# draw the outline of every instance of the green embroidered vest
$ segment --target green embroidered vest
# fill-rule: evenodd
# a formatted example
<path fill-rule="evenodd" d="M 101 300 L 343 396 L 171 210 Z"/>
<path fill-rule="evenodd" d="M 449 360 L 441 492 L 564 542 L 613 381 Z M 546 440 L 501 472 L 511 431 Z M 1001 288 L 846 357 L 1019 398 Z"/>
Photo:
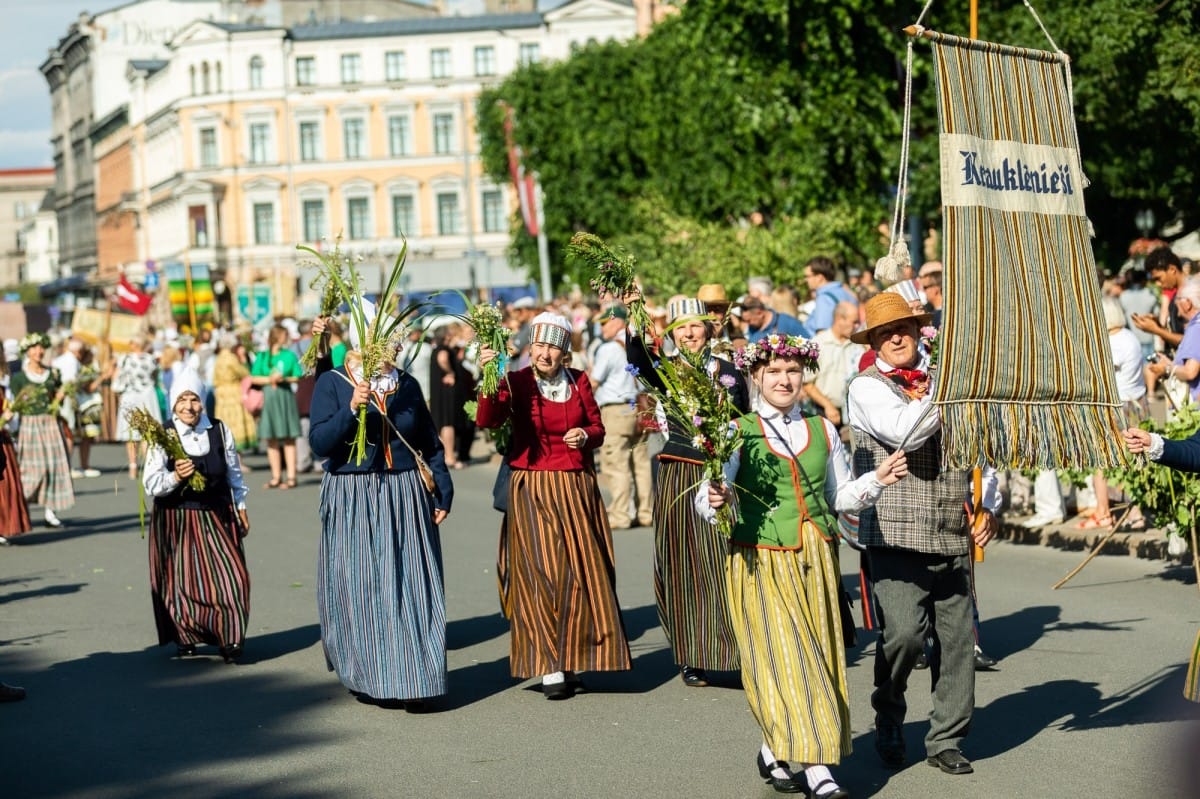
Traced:
<path fill-rule="evenodd" d="M 738 498 L 738 517 L 732 533 L 732 542 L 745 546 L 787 549 L 797 549 L 802 546 L 801 527 L 804 520 L 811 519 L 826 540 L 831 540 L 836 527 L 836 518 L 828 506 L 824 493 L 828 458 L 830 449 L 822 418 L 811 417 L 791 424 L 808 424 L 809 442 L 796 456 L 774 450 L 768 445 L 764 423 L 757 413 L 738 419 L 743 436 L 740 465 L 735 487 Z M 785 434 L 783 421 L 779 419 L 772 421 L 781 436 Z"/>

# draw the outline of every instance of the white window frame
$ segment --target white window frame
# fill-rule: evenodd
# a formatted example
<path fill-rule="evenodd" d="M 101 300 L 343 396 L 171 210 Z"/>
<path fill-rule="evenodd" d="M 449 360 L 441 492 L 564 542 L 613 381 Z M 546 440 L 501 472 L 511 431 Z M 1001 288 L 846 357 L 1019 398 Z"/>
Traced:
<path fill-rule="evenodd" d="M 350 85 L 361 84 L 363 81 L 362 58 L 361 53 L 343 53 L 340 57 L 340 75 L 341 83 L 345 85 Z"/>
<path fill-rule="evenodd" d="M 458 117 L 457 110 L 452 107 L 430 107 L 430 117 L 432 150 L 435 155 L 451 155 L 459 151 L 458 144 Z M 448 138 L 444 143 L 439 139 L 439 120 L 448 117 L 450 121 L 446 131 Z"/>
<path fill-rule="evenodd" d="M 480 222 L 480 230 L 484 233 L 501 233 L 506 232 L 506 207 L 504 191 L 493 185 L 486 185 L 481 187 L 479 192 Z M 488 205 L 487 198 L 492 195 L 495 197 L 498 216 L 494 227 L 488 227 Z"/>
<path fill-rule="evenodd" d="M 273 163 L 274 147 L 273 125 L 271 121 L 264 119 L 248 119 L 246 123 L 247 137 L 247 164 L 259 165 Z M 263 133 L 261 153 L 255 153 L 256 137 L 257 132 Z"/>
<path fill-rule="evenodd" d="M 439 47 L 430 49 L 430 75 L 432 80 L 449 80 L 452 76 L 452 53 L 450 48 L 446 47 Z"/>
<path fill-rule="evenodd" d="M 412 155 L 414 145 L 413 114 L 410 108 L 393 107 L 385 109 L 386 126 L 389 157 L 402 157 Z M 395 141 L 393 135 L 393 119 L 404 119 L 406 122 L 402 148 L 394 147 Z"/>
<path fill-rule="evenodd" d="M 366 114 L 344 114 L 341 118 L 342 154 L 343 160 L 366 160 L 369 156 L 370 145 Z M 348 135 L 350 123 L 358 123 L 360 127 L 358 140 L 359 144 L 357 154 L 352 155 L 349 148 L 350 139 Z"/>
<path fill-rule="evenodd" d="M 251 90 L 263 89 L 264 63 L 262 56 L 256 54 L 250 58 L 248 66 L 248 85 Z"/>
<path fill-rule="evenodd" d="M 295 77 L 296 85 L 301 87 L 314 86 L 317 84 L 317 65 L 315 56 L 297 56 L 294 63 Z M 306 67 L 302 72 L 301 68 L 302 64 Z"/>
<path fill-rule="evenodd" d="M 475 76 L 480 77 L 488 77 L 497 75 L 497 59 L 495 45 L 479 45 L 474 47 L 474 64 Z"/>
<path fill-rule="evenodd" d="M 219 129 L 215 122 L 197 127 L 197 163 L 199 168 L 204 169 L 218 168 L 221 162 Z M 205 150 L 204 133 L 207 131 L 212 133 L 212 149 L 213 157 L 210 164 L 205 157 Z"/>
<path fill-rule="evenodd" d="M 402 50 L 386 51 L 384 55 L 385 61 L 385 80 L 392 82 L 407 80 L 407 58 L 406 51 Z"/>
<path fill-rule="evenodd" d="M 300 163 L 310 163 L 324 160 L 323 138 L 323 124 L 320 118 L 307 118 L 299 117 L 297 121 L 297 152 Z M 314 126 L 315 133 L 313 157 L 306 159 L 305 154 L 303 126 Z"/>
<path fill-rule="evenodd" d="M 541 59 L 540 43 L 536 42 L 523 42 L 519 44 L 518 57 L 518 61 L 520 65 L 527 65 L 539 63 Z"/>

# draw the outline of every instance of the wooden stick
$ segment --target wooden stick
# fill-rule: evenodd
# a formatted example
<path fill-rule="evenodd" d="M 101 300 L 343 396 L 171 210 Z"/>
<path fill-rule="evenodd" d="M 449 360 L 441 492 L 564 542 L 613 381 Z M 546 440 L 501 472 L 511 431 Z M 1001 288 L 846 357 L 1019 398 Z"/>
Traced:
<path fill-rule="evenodd" d="M 1095 546 L 1086 558 L 1076 567 L 1059 581 L 1052 586 L 1052 590 L 1056 590 L 1063 586 L 1076 575 L 1094 558 L 1098 555 L 1104 546 L 1118 530 L 1135 508 L 1135 504 L 1129 503 L 1121 516 L 1111 527 L 1108 532 Z"/>

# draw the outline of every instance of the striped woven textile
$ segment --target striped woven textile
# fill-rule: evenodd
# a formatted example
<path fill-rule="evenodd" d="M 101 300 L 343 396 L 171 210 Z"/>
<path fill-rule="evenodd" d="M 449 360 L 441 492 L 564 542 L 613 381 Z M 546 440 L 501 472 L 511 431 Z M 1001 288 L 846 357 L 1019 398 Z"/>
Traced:
<path fill-rule="evenodd" d="M 838 600 L 840 577 L 836 547 L 824 541 L 814 524 L 804 523 L 801 550 L 779 550 L 734 546 L 727 563 L 727 585 L 732 622 L 740 651 L 742 680 L 751 712 L 762 728 L 765 742 L 778 759 L 808 764 L 835 764 L 851 752 L 851 732 L 846 679 L 846 662 Z"/>
<path fill-rule="evenodd" d="M 616 596 L 612 541 L 603 502 L 593 473 L 580 471 L 541 471 L 513 469 L 509 487 L 509 511 L 502 529 L 498 566 L 503 607 L 508 610 L 511 623 L 510 667 L 513 677 L 528 678 L 560 671 L 622 671 L 631 668 L 630 653 Z"/>
<path fill-rule="evenodd" d="M 938 90 L 944 234 L 945 302 L 939 375 L 933 397 L 942 412 L 946 466 L 958 469 L 990 464 L 1003 468 L 1110 467 L 1125 463 L 1120 438 L 1121 415 L 1083 201 L 1086 182 L 1081 169 L 1065 55 L 1011 47 L 927 32 L 933 42 Z"/>
<path fill-rule="evenodd" d="M 660 622 L 669 641 L 677 664 L 707 669 L 732 671 L 739 668 L 737 645 L 730 623 L 725 585 L 725 569 L 729 543 L 715 528 L 696 513 L 691 499 L 704 475 L 702 464 L 670 459 L 661 459 L 654 503 L 655 536 L 654 586 Z"/>
<path fill-rule="evenodd" d="M 322 526 L 317 569 L 317 600 L 323 646 L 328 664 L 347 688 L 377 699 L 413 700 L 444 695 L 447 689 L 446 622 L 442 554 L 438 529 L 433 523 L 431 502 L 416 469 L 399 472 L 327 474 L 323 478 L 319 508 Z"/>
<path fill-rule="evenodd" d="M 249 609 L 250 581 L 240 538 L 232 522 L 231 512 L 163 507 L 155 505 L 151 517 L 149 543 L 150 581 L 159 646 L 172 643 L 184 645 L 205 643 L 220 646 L 240 645 L 245 641 Z"/>
<path fill-rule="evenodd" d="M 15 446 L 25 496 L 31 502 L 36 502 L 54 511 L 66 510 L 76 504 L 68 457 L 62 429 L 56 416 L 44 414 L 22 417 L 20 429 Z"/>
<path fill-rule="evenodd" d="M 1200 702 L 1200 634 L 1198 635 L 1191 652 L 1184 690 L 1184 695 L 1189 701 Z"/>

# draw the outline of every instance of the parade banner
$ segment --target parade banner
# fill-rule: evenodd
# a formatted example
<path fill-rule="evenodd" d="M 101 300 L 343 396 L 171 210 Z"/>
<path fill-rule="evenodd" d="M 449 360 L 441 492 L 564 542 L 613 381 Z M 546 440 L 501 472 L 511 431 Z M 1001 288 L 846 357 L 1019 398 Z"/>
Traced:
<path fill-rule="evenodd" d="M 938 376 L 933 398 L 942 413 L 946 465 L 962 469 L 988 464 L 1004 468 L 1091 468 L 1123 465 L 1122 418 L 1083 200 L 1085 181 L 1081 168 L 1066 54 L 1023 49 L 928 32 L 933 44 L 938 92 L 944 232 L 945 301 Z"/>
<path fill-rule="evenodd" d="M 193 325 L 212 318 L 214 298 L 208 264 L 199 264 L 167 263 L 164 269 L 172 316 L 179 322 Z"/>
<path fill-rule="evenodd" d="M 130 341 L 145 336 L 145 320 L 143 316 L 88 308 L 76 308 L 72 316 L 71 334 L 88 345 L 95 348 L 107 341 L 114 353 L 125 353 L 131 351 Z"/>

